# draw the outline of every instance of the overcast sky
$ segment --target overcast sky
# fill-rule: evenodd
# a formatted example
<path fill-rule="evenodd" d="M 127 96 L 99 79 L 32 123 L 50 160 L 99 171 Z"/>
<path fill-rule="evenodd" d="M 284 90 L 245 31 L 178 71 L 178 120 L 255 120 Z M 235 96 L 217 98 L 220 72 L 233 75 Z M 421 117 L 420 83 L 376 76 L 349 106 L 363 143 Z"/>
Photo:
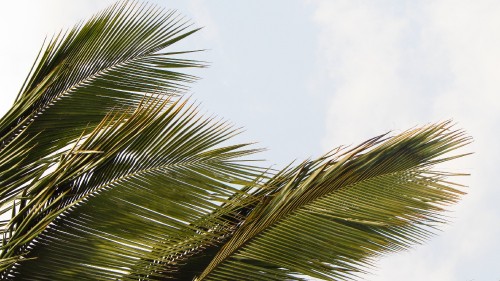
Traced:
<path fill-rule="evenodd" d="M 270 150 L 261 156 L 279 167 L 295 159 L 319 156 L 323 152 L 342 144 L 355 144 L 375 135 L 391 130 L 396 132 L 417 126 L 452 118 L 475 139 L 467 149 L 476 153 L 472 156 L 447 166 L 457 171 L 472 173 L 470 177 L 459 180 L 469 187 L 463 201 L 453 208 L 451 224 L 443 227 L 444 231 L 427 243 L 407 252 L 392 255 L 379 261 L 376 273 L 363 278 L 370 281 L 387 280 L 500 280 L 500 203 L 499 178 L 500 150 L 497 143 L 500 138 L 500 1 L 473 0 L 399 1 L 342 1 L 330 0 L 232 1 L 172 0 L 168 1 L 149 1 L 178 11 L 204 29 L 177 48 L 210 49 L 195 58 L 211 62 L 211 67 L 195 73 L 204 78 L 193 87 L 193 99 L 200 101 L 208 114 L 215 113 L 245 128 L 244 138 Z M 85 18 L 105 7 L 114 1 L 3 1 L 0 10 L 0 30 L 2 37 L 0 48 L 0 83 L 2 87 L 0 98 L 0 114 L 4 113 L 12 103 L 40 47 L 44 37 Z"/>

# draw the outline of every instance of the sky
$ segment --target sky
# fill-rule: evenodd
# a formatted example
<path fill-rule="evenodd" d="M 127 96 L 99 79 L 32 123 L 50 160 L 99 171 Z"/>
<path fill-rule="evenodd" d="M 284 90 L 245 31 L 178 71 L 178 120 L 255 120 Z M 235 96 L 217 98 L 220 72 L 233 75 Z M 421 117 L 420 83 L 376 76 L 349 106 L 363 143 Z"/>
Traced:
<path fill-rule="evenodd" d="M 210 62 L 210 68 L 194 71 L 202 79 L 192 87 L 192 99 L 200 102 L 208 115 L 214 113 L 245 129 L 242 140 L 258 141 L 257 146 L 268 148 L 260 157 L 279 168 L 292 161 L 318 156 L 336 146 L 354 144 L 387 131 L 399 132 L 416 126 L 452 119 L 475 139 L 465 151 L 474 151 L 473 155 L 450 164 L 443 168 L 472 174 L 458 181 L 467 185 L 467 194 L 459 204 L 450 209 L 451 223 L 443 227 L 439 235 L 409 251 L 390 255 L 379 260 L 377 270 L 362 279 L 371 281 L 390 280 L 462 280 L 466 281 L 500 280 L 500 209 L 499 168 L 500 150 L 497 143 L 500 136 L 500 1 L 474 0 L 397 1 L 317 0 L 242 1 L 216 0 L 157 1 L 151 2 L 177 10 L 202 30 L 181 44 L 180 49 L 208 49 L 193 58 Z M 0 10 L 0 81 L 3 91 L 0 95 L 0 114 L 6 112 L 12 103 L 45 37 L 88 17 L 114 1 L 47 0 L 43 1 L 4 1 Z"/>

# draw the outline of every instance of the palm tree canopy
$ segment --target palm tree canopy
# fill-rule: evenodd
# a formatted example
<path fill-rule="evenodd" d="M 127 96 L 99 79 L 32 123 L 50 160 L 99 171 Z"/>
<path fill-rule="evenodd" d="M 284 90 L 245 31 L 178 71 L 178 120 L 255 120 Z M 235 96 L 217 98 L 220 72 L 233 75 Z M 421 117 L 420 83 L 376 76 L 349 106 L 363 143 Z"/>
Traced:
<path fill-rule="evenodd" d="M 72 28 L 55 36 L 43 46 L 35 63 L 10 111 L 0 121 L 0 211 L 7 219 L 1 222 L 0 276 L 5 279 L 38 280 L 164 280 L 305 280 L 306 276 L 329 280 L 347 280 L 372 269 L 374 258 L 387 253 L 404 250 L 427 239 L 438 225 L 446 222 L 445 207 L 454 203 L 464 194 L 462 187 L 449 179 L 462 174 L 442 172 L 435 166 L 464 155 L 452 152 L 470 142 L 470 138 L 449 121 L 409 130 L 395 136 L 385 134 L 366 141 L 355 147 L 340 147 L 321 157 L 275 170 L 258 165 L 251 156 L 261 150 L 250 144 L 233 144 L 230 139 L 240 132 L 225 121 L 199 115 L 197 105 L 182 97 L 196 77 L 185 73 L 185 69 L 204 67 L 205 63 L 182 58 L 190 52 L 170 52 L 168 47 L 198 31 L 176 13 L 153 5 L 124 1 L 114 5 Z"/>

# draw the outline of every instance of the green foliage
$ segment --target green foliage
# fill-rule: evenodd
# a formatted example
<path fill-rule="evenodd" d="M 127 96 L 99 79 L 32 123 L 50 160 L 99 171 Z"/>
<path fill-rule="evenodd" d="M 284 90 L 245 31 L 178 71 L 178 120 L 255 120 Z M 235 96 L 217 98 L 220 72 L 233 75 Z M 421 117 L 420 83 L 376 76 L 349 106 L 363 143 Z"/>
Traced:
<path fill-rule="evenodd" d="M 434 166 L 461 156 L 449 153 L 471 141 L 462 131 L 453 129 L 449 122 L 414 129 L 392 137 L 383 134 L 352 148 L 337 148 L 327 155 L 276 171 L 255 165 L 248 157 L 259 151 L 248 144 L 228 144 L 233 136 L 239 132 L 225 122 L 199 116 L 196 106 L 181 96 L 196 77 L 183 73 L 184 68 L 204 67 L 203 63 L 177 57 L 190 52 L 165 52 L 172 44 L 198 31 L 191 28 L 175 13 L 147 4 L 120 2 L 66 32 L 62 32 L 44 45 L 12 108 L 0 121 L 0 210 L 5 220 L 1 222 L 0 275 L 3 279 L 40 280 L 159 280 L 168 279 L 191 280 L 302 280 L 307 276 L 330 280 L 355 278 L 357 273 L 370 271 L 374 258 L 385 253 L 403 250 L 428 238 L 436 226 L 446 222 L 443 214 L 447 205 L 457 202 L 463 193 L 458 186 L 447 179 L 458 174 L 439 172 Z"/>

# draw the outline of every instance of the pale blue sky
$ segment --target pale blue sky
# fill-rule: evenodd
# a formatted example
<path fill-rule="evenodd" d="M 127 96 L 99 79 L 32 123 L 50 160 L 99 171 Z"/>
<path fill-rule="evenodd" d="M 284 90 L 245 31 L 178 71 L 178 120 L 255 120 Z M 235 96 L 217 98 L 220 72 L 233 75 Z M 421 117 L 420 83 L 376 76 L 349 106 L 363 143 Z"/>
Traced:
<path fill-rule="evenodd" d="M 389 130 L 400 131 L 416 126 L 452 118 L 476 140 L 468 149 L 475 152 L 473 156 L 446 167 L 473 174 L 461 182 L 470 186 L 463 201 L 453 208 L 451 225 L 443 227 L 444 231 L 427 243 L 408 252 L 393 255 L 380 261 L 378 271 L 364 279 L 373 281 L 384 280 L 500 280 L 500 242 L 500 208 L 497 203 L 500 198 L 498 172 L 500 152 L 497 144 L 500 134 L 500 2 L 483 0 L 389 1 L 309 1 L 303 0 L 283 1 L 204 1 L 200 0 L 180 1 L 150 1 L 177 10 L 204 29 L 186 40 L 179 48 L 197 49 L 205 48 L 210 50 L 196 55 L 197 59 L 210 61 L 212 67 L 195 72 L 203 79 L 193 86 L 193 99 L 200 101 L 207 114 L 215 113 L 246 129 L 241 139 L 257 142 L 270 150 L 261 156 L 280 167 L 293 160 L 317 156 L 331 148 L 343 144 L 354 144 Z M 85 18 L 114 1 L 52 1 L 10 1 L 2 4 L 0 11 L 0 31 L 3 37 L 0 49 L 0 82 L 3 88 L 0 105 L 0 113 L 5 112 L 15 96 L 45 35 Z"/>

